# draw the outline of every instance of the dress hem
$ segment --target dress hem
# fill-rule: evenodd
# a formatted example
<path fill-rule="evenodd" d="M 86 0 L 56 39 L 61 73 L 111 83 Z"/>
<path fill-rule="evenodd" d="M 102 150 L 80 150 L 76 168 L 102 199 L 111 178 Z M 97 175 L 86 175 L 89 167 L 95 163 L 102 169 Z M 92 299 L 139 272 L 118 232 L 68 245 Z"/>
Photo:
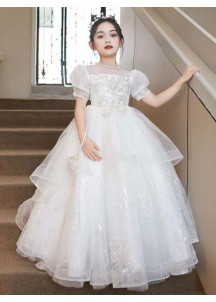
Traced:
<path fill-rule="evenodd" d="M 173 276 L 185 275 L 190 273 L 195 269 L 195 265 L 198 263 L 198 259 L 195 260 L 195 262 L 187 267 L 187 272 L 174 274 L 173 273 L 169 273 L 169 274 L 161 278 L 153 279 L 148 280 L 146 283 L 134 284 L 124 284 L 119 286 L 115 285 L 112 282 L 108 283 L 98 284 L 93 284 L 89 278 L 87 279 L 71 279 L 64 278 L 64 279 L 55 275 L 54 274 L 52 270 L 48 267 L 45 260 L 39 257 L 35 256 L 34 257 L 40 259 L 38 260 L 32 260 L 30 255 L 26 254 L 19 248 L 17 244 L 16 243 L 17 247 L 16 252 L 21 256 L 33 262 L 37 262 L 35 264 L 39 261 L 43 261 L 45 266 L 46 267 L 40 271 L 45 271 L 52 279 L 54 282 L 64 287 L 77 288 L 83 288 L 84 284 L 80 286 L 63 285 L 60 280 L 65 281 L 78 282 L 76 283 L 88 282 L 92 287 L 99 286 L 103 286 L 107 287 L 111 284 L 113 288 L 127 288 L 128 290 L 141 291 L 146 291 L 150 287 L 146 287 L 146 286 L 164 281 L 170 277 Z M 143 290 L 139 290 L 140 287 L 145 287 L 145 289 Z M 97 290 L 104 289 L 104 287 L 102 288 L 94 289 Z M 136 288 L 137 286 L 137 289 L 133 289 Z"/>

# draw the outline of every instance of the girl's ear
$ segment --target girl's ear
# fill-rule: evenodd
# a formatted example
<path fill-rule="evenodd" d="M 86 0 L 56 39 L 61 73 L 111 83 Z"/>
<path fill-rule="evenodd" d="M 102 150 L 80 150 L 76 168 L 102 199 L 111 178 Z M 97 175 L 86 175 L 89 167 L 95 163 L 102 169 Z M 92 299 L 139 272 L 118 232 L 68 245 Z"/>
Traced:
<path fill-rule="evenodd" d="M 89 41 L 88 43 L 90 48 L 93 50 L 94 50 L 93 44 L 92 41 Z"/>
<path fill-rule="evenodd" d="M 121 48 L 123 45 L 125 40 L 123 39 L 125 38 L 121 39 L 120 44 Z"/>

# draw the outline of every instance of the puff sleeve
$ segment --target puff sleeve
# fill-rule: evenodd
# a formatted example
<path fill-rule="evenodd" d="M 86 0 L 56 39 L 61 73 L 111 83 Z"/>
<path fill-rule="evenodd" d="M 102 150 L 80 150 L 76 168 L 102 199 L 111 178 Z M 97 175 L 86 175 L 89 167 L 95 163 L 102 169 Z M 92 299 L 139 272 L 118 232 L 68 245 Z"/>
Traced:
<path fill-rule="evenodd" d="M 73 96 L 77 96 L 81 98 L 87 102 L 89 98 L 90 90 L 90 82 L 88 72 L 85 65 L 77 64 L 69 76 L 69 78 L 73 88 Z"/>
<path fill-rule="evenodd" d="M 138 101 L 143 97 L 147 95 L 150 91 L 147 87 L 149 84 L 149 80 L 146 75 L 142 72 L 138 70 L 135 69 L 131 71 L 130 82 L 130 90 L 131 96 L 137 100 Z"/>

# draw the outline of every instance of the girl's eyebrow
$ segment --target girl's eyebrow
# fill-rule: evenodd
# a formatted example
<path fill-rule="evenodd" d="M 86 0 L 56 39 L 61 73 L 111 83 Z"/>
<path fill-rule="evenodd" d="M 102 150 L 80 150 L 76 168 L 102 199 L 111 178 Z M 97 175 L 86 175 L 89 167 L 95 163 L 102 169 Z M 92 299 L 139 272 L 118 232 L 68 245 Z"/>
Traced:
<path fill-rule="evenodd" d="M 104 33 L 104 31 L 99 31 L 95 34 L 101 33 Z M 117 31 L 115 30 L 110 30 L 110 32 L 113 31 Z"/>

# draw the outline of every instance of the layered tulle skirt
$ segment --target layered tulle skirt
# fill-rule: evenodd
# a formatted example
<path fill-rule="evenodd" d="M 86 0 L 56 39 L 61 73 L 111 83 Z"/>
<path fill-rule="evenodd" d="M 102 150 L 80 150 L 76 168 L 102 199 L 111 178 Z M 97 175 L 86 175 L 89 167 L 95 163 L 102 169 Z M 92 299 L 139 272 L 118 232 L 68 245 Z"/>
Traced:
<path fill-rule="evenodd" d="M 56 282 L 63 286 L 72 287 L 82 287 L 85 281 L 89 281 L 94 289 L 101 289 L 111 284 L 115 288 L 124 288 L 141 291 L 147 290 L 149 284 L 160 282 L 172 275 L 178 275 L 191 272 L 198 260 L 192 244 L 199 241 L 189 201 L 182 184 L 177 175 L 174 166 L 183 159 L 183 155 L 171 140 L 139 110 L 128 106 L 97 106 L 89 105 L 85 108 L 86 116 L 87 135 L 100 147 L 101 161 L 92 161 L 84 155 L 80 147 L 75 120 L 73 119 L 59 137 L 55 145 L 42 162 L 33 172 L 30 177 L 36 188 L 34 195 L 22 203 L 19 207 L 15 220 L 18 226 L 22 231 L 17 242 L 17 253 L 24 257 L 37 262 L 52 278 Z M 79 156 L 78 166 L 76 173 L 71 173 L 67 166 L 67 158 L 75 154 Z"/>

